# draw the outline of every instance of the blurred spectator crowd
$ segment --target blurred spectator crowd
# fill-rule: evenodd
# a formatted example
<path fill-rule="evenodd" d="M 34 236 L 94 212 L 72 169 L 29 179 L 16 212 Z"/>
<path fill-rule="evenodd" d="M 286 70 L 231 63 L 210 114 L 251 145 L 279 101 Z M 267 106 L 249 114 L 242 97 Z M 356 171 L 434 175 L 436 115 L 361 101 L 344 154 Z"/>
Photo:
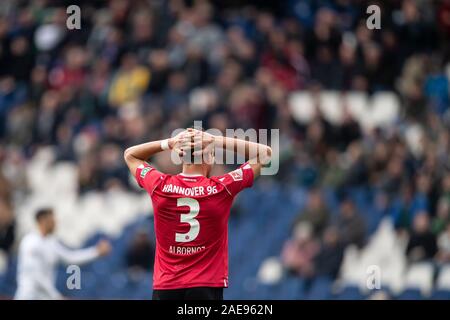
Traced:
<path fill-rule="evenodd" d="M 293 224 L 291 239 L 286 242 L 281 254 L 285 268 L 308 278 L 315 273 L 337 276 L 345 247 L 351 243 L 363 247 L 370 231 L 347 192 L 355 187 L 368 189 L 376 206 L 385 216 L 391 216 L 400 235 L 408 238 L 407 255 L 411 261 L 431 260 L 450 262 L 450 115 L 449 110 L 450 40 L 450 1 L 403 0 L 371 1 L 381 7 L 381 30 L 369 30 L 366 25 L 367 1 L 347 0 L 293 0 L 276 2 L 267 7 L 256 3 L 195 0 L 77 1 L 81 8 L 81 30 L 67 30 L 66 25 L 68 1 L 48 0 L 15 1 L 3 0 L 0 12 L 0 248 L 8 251 L 14 240 L 13 202 L 27 194 L 27 184 L 24 166 L 40 147 L 52 146 L 58 160 L 77 163 L 80 194 L 91 190 L 126 189 L 133 187 L 121 155 L 124 147 L 168 136 L 175 129 L 192 125 L 193 120 L 202 120 L 204 128 L 257 128 L 280 128 L 280 173 L 272 179 L 285 186 L 294 185 L 310 189 L 308 203 Z M 390 128 L 363 130 L 349 113 L 340 124 L 331 124 L 319 112 L 309 124 L 298 124 L 290 114 L 288 94 L 297 91 L 320 92 L 324 90 L 376 92 L 393 91 L 398 94 L 402 107 L 400 119 Z M 332 218 L 322 195 L 324 189 L 335 191 L 340 201 L 338 218 Z M 163 171 L 172 172 L 176 169 L 162 156 L 155 161 Z M 407 141 L 411 127 L 421 134 L 414 145 Z M 145 264 L 139 254 L 130 253 L 129 264 Z"/>

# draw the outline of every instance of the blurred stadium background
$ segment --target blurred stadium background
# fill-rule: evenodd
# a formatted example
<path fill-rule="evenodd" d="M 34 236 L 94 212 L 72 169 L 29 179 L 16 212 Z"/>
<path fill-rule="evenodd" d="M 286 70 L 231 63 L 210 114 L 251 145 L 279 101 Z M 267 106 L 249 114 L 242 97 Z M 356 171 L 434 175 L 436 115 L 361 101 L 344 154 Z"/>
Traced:
<path fill-rule="evenodd" d="M 150 201 L 129 176 L 121 155 L 126 146 L 168 136 L 174 129 L 188 126 L 201 119 L 205 128 L 280 128 L 280 171 L 277 176 L 260 178 L 253 188 L 244 192 L 233 207 L 230 224 L 230 288 L 224 291 L 226 299 L 408 299 L 450 298 L 450 123 L 449 100 L 450 60 L 450 0 L 392 0 L 380 1 L 342 0 L 235 1 L 90 0 L 82 1 L 35 0 L 25 1 L 1 0 L 0 15 L 0 298 L 11 299 L 16 288 L 17 246 L 22 236 L 33 228 L 35 210 L 44 205 L 54 206 L 59 221 L 57 236 L 70 247 L 84 247 L 103 237 L 111 238 L 114 248 L 112 255 L 82 267 L 82 290 L 67 290 L 65 267 L 59 270 L 58 287 L 67 298 L 150 299 L 154 242 Z M 81 30 L 66 30 L 66 6 L 73 4 L 81 6 Z M 381 7 L 381 30 L 366 29 L 366 8 L 371 3 Z M 368 266 L 377 265 L 381 271 L 381 290 L 367 290 Z M 177 172 L 164 153 L 153 161 L 162 171 Z M 217 166 L 215 174 L 230 169 Z"/>

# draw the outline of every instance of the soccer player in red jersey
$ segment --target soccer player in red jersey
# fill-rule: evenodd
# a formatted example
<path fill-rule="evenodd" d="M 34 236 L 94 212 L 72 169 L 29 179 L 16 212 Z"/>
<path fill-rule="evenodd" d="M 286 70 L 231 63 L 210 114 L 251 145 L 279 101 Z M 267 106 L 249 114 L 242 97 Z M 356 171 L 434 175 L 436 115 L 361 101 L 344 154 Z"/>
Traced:
<path fill-rule="evenodd" d="M 271 147 L 235 138 L 216 136 L 194 129 L 188 129 L 173 138 L 145 143 L 128 148 L 124 154 L 125 161 L 140 186 L 145 189 L 151 198 L 153 204 L 156 239 L 156 253 L 154 269 L 153 300 L 177 299 L 223 300 L 223 288 L 228 286 L 228 219 L 234 197 L 245 188 L 252 186 L 254 178 L 259 176 L 263 164 L 268 163 L 271 155 Z M 221 176 L 209 177 L 214 160 L 215 147 L 240 153 L 249 160 L 236 170 Z M 175 151 L 183 160 L 182 172 L 176 175 L 164 174 L 145 162 L 154 154 L 169 149 Z M 185 160 L 201 156 L 200 163 Z M 253 159 L 248 158 L 253 154 Z"/>

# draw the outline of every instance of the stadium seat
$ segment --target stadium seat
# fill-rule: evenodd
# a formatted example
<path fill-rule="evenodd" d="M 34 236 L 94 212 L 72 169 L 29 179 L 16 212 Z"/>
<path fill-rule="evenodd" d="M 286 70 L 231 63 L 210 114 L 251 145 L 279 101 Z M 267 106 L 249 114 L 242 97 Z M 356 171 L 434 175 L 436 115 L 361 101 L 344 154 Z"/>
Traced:
<path fill-rule="evenodd" d="M 315 116 L 316 112 L 313 98 L 309 93 L 303 92 L 295 92 L 290 95 L 289 100 L 289 106 L 292 116 L 297 122 L 302 123 L 307 123 Z"/>
<path fill-rule="evenodd" d="M 320 277 L 315 279 L 314 279 L 309 289 L 306 293 L 305 299 L 310 300 L 323 300 L 330 299 L 331 297 L 331 288 L 333 281 L 330 279 L 326 277 Z"/>
<path fill-rule="evenodd" d="M 280 299 L 291 300 L 296 300 L 303 299 L 304 295 L 304 291 L 303 293 L 304 287 L 304 282 L 301 278 L 295 277 L 290 276 L 283 279 L 281 283 L 281 288 L 279 293 L 280 297 Z"/>
<path fill-rule="evenodd" d="M 436 300 L 450 300 L 450 290 L 442 290 L 436 289 L 435 291 L 434 289 L 432 296 L 431 294 L 431 299 Z"/>
<path fill-rule="evenodd" d="M 6 273 L 8 266 L 8 258 L 6 254 L 3 250 L 0 249 L 0 276 Z"/>
<path fill-rule="evenodd" d="M 450 265 L 445 265 L 440 269 L 438 277 L 436 283 L 436 288 L 440 290 L 446 290 L 450 291 Z"/>
<path fill-rule="evenodd" d="M 338 300 L 361 300 L 365 298 L 365 295 L 362 294 L 358 286 L 348 286 L 344 288 L 333 297 Z"/>
<path fill-rule="evenodd" d="M 438 277 L 436 281 L 436 286 L 431 298 L 433 299 L 446 300 L 450 300 L 450 265 L 445 265 L 440 269 Z"/>
<path fill-rule="evenodd" d="M 422 300 L 423 298 L 422 294 L 420 289 L 406 289 L 396 298 L 399 300 Z"/>
<path fill-rule="evenodd" d="M 270 257 L 265 260 L 261 266 L 258 272 L 258 279 L 261 283 L 268 284 L 277 283 L 281 278 L 283 273 L 283 269 L 281 264 L 278 258 L 274 257 Z"/>
<path fill-rule="evenodd" d="M 343 101 L 341 93 L 334 91 L 324 91 L 320 96 L 320 110 L 325 118 L 332 123 L 337 124 L 341 123 L 343 116 Z"/>
<path fill-rule="evenodd" d="M 345 94 L 344 98 L 343 98 L 347 107 L 348 112 L 356 119 L 360 121 L 367 113 L 366 111 L 368 103 L 368 98 L 366 93 L 362 92 L 352 91 L 354 92 L 349 92 Z"/>
<path fill-rule="evenodd" d="M 400 296 L 404 298 L 405 294 L 409 298 L 414 298 L 418 292 L 423 296 L 430 296 L 433 285 L 433 275 L 434 269 L 432 264 L 428 263 L 417 263 L 412 265 L 411 265 L 406 275 L 405 282 L 405 292 Z"/>
<path fill-rule="evenodd" d="M 377 92 L 372 96 L 371 115 L 375 125 L 379 127 L 383 127 L 387 125 L 392 125 L 397 119 L 399 114 L 400 108 L 400 103 L 398 97 L 395 93 L 391 92 Z"/>

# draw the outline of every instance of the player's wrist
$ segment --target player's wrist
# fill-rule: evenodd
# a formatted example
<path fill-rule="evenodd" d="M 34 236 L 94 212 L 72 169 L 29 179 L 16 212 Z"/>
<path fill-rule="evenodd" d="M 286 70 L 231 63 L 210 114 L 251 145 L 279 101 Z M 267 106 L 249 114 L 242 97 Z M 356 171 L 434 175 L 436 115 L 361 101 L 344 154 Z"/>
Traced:
<path fill-rule="evenodd" d="M 161 140 L 160 144 L 161 148 L 163 151 L 167 150 L 171 150 L 172 149 L 174 145 L 174 141 L 173 138 L 171 138 L 167 139 Z"/>

